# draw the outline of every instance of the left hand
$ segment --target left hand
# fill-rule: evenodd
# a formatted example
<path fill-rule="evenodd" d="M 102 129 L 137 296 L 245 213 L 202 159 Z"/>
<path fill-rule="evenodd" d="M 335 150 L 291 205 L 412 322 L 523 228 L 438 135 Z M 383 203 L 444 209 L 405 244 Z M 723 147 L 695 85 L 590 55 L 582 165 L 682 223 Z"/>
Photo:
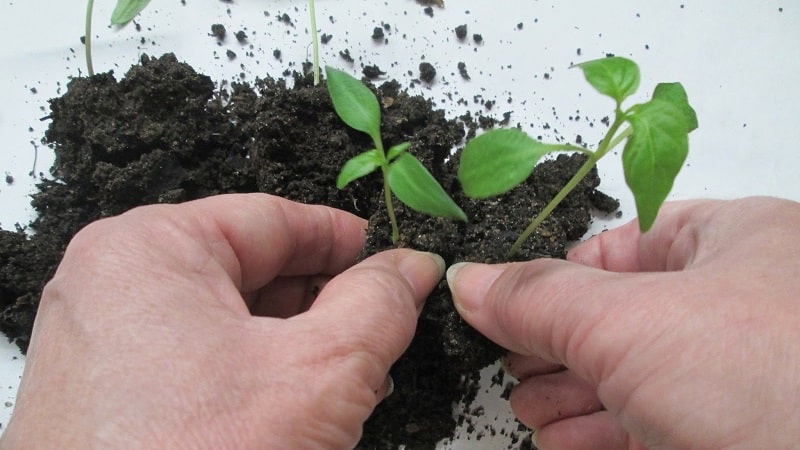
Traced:
<path fill-rule="evenodd" d="M 365 220 L 327 207 L 303 205 L 263 194 L 216 196 L 186 204 L 141 207 L 115 218 L 98 221 L 78 233 L 69 246 L 55 276 L 43 293 L 14 414 L 0 446 L 35 448 L 347 448 L 357 444 L 363 423 L 389 388 L 388 369 L 410 343 L 422 302 L 443 274 L 443 262 L 435 255 L 399 249 L 378 254 L 351 268 L 364 242 Z"/>

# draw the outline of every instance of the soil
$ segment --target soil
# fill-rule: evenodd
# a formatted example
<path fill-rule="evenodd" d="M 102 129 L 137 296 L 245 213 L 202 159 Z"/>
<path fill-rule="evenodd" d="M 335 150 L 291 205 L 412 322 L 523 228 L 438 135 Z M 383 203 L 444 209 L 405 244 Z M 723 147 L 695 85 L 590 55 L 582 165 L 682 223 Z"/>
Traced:
<path fill-rule="evenodd" d="M 343 190 L 335 189 L 336 174 L 346 160 L 370 146 L 369 137 L 346 127 L 334 112 L 324 85 L 314 87 L 310 76 L 295 74 L 293 84 L 269 78 L 249 84 L 233 83 L 227 91 L 217 89 L 211 80 L 169 54 L 156 59 L 146 56 L 119 81 L 110 73 L 71 80 L 65 95 L 51 100 L 51 122 L 45 137 L 57 156 L 49 179 L 43 179 L 31 203 L 39 215 L 26 230 L 0 230 L 0 330 L 26 350 L 41 290 L 55 269 L 68 241 L 85 224 L 144 204 L 180 202 L 221 193 L 263 191 L 306 203 L 329 205 L 371 219 L 364 256 L 392 247 L 377 174 L 360 179 Z M 383 138 L 388 145 L 411 141 L 411 152 L 424 163 L 470 217 L 469 224 L 427 217 L 395 204 L 402 236 L 399 245 L 440 253 L 448 264 L 460 261 L 500 262 L 517 235 L 583 162 L 582 155 L 563 156 L 540 164 L 527 182 L 504 196 L 476 202 L 461 195 L 456 176 L 458 156 L 450 157 L 451 151 L 462 147 L 466 131 L 477 128 L 471 116 L 450 120 L 430 100 L 405 93 L 397 82 L 390 81 L 373 88 L 381 101 Z M 360 449 L 391 449 L 403 445 L 413 449 L 432 449 L 439 440 L 452 436 L 457 423 L 478 414 L 468 406 L 477 389 L 477 372 L 499 358 L 503 351 L 464 324 L 452 306 L 447 287 L 443 282 L 428 300 L 411 347 L 392 369 L 396 389 L 366 424 Z M 619 204 L 597 190 L 600 180 L 594 170 L 529 240 L 516 258 L 564 257 L 568 243 L 580 238 L 588 229 L 593 209 L 612 212 Z M 468 411 L 453 419 L 453 403 L 465 398 Z"/>

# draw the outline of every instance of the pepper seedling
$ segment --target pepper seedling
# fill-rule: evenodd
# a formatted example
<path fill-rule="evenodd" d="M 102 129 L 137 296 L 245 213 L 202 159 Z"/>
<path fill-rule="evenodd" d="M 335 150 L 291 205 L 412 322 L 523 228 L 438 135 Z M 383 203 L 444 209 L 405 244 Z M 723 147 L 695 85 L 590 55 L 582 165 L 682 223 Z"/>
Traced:
<path fill-rule="evenodd" d="M 326 66 L 327 87 L 336 113 L 349 127 L 367 134 L 371 137 L 375 148 L 359 154 L 349 160 L 343 166 L 336 180 L 337 188 L 342 189 L 350 183 L 379 169 L 382 171 L 385 202 L 392 229 L 392 242 L 397 243 L 399 232 L 392 201 L 392 193 L 411 209 L 431 215 L 467 221 L 466 215 L 447 194 L 423 164 L 407 151 L 410 146 L 408 142 L 395 145 L 385 151 L 380 132 L 380 107 L 374 94 L 358 79 L 342 71 Z"/>
<path fill-rule="evenodd" d="M 118 0 L 111 17 L 111 25 L 124 26 L 134 19 L 148 4 L 151 0 Z M 87 70 L 90 77 L 94 75 L 92 56 L 91 36 L 92 28 L 92 17 L 94 0 L 88 0 L 85 21 L 85 34 L 84 39 Z"/>
<path fill-rule="evenodd" d="M 596 90 L 615 101 L 615 117 L 606 134 L 595 151 L 568 144 L 546 144 L 533 139 L 518 129 L 502 129 L 490 130 L 467 143 L 461 155 L 458 178 L 466 195 L 473 198 L 485 198 L 509 191 L 529 177 L 538 160 L 548 153 L 560 151 L 580 151 L 589 157 L 575 174 L 520 235 L 508 253 L 511 257 L 543 221 L 589 172 L 594 165 L 613 148 L 625 141 L 621 157 L 626 182 L 634 196 L 641 231 L 645 232 L 650 229 L 688 154 L 688 134 L 698 127 L 696 113 L 688 102 L 686 91 L 680 83 L 662 83 L 657 85 L 650 100 L 623 110 L 622 102 L 636 91 L 640 82 L 639 68 L 633 61 L 620 57 L 609 57 L 574 65 L 582 70 L 585 78 Z"/>

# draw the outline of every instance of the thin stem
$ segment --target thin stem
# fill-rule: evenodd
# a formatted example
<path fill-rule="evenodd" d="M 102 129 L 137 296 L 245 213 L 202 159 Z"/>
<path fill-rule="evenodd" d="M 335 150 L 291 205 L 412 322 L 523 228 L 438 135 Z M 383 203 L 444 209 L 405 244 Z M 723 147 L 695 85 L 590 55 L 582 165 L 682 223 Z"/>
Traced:
<path fill-rule="evenodd" d="M 314 86 L 318 85 L 320 82 L 319 50 L 318 34 L 316 21 L 315 6 L 314 0 L 309 0 L 309 8 L 311 29 L 313 56 L 313 68 Z"/>
<path fill-rule="evenodd" d="M 396 244 L 399 239 L 399 229 L 393 205 L 391 188 L 389 184 L 389 162 L 386 156 L 383 144 L 379 135 L 371 135 L 374 143 L 382 159 L 381 168 L 383 180 L 383 185 L 384 195 L 387 212 L 391 225 L 392 231 L 391 236 L 393 244 Z"/>
<path fill-rule="evenodd" d="M 520 235 L 517 239 L 508 253 L 508 258 L 512 257 L 518 252 L 522 245 L 538 227 L 585 177 L 596 163 L 600 159 L 623 140 L 631 135 L 632 129 L 628 128 L 615 138 L 611 139 L 624 122 L 625 118 L 619 110 L 614 123 L 604 138 L 596 152 L 590 152 L 589 157 L 563 188 L 558 193 L 532 221 Z"/>
<path fill-rule="evenodd" d="M 382 171 L 384 186 L 384 190 L 385 202 L 392 230 L 391 236 L 393 244 L 396 244 L 399 239 L 399 230 L 393 204 L 391 190 L 388 179 L 388 165 L 382 166 Z"/>
<path fill-rule="evenodd" d="M 85 55 L 88 73 L 90 77 L 94 75 L 94 72 L 92 58 L 91 37 L 92 23 L 92 17 L 94 0 L 88 0 L 87 5 L 86 17 L 85 22 L 85 34 L 84 39 L 85 51 Z"/>

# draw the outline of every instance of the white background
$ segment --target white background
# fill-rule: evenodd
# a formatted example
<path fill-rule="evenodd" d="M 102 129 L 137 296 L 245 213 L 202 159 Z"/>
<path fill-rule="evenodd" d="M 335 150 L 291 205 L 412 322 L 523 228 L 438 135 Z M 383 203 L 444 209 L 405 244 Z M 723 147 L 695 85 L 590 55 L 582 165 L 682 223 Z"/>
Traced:
<path fill-rule="evenodd" d="M 631 0 L 525 1 L 446 0 L 445 9 L 435 8 L 431 18 L 412 0 L 317 0 L 318 29 L 334 37 L 323 49 L 323 63 L 359 73 L 361 64 L 375 64 L 408 87 L 423 58 L 439 70 L 434 85 L 415 84 L 411 91 L 431 97 L 451 118 L 469 111 L 495 115 L 511 110 L 511 123 L 545 139 L 599 141 L 605 128 L 598 120 L 611 113 L 612 102 L 594 93 L 570 64 L 612 53 L 638 61 L 643 75 L 640 91 L 631 101 L 645 101 L 658 81 L 682 81 L 699 116 L 700 128 L 691 135 L 689 157 L 670 198 L 675 199 L 703 197 L 728 198 L 758 194 L 782 196 L 800 201 L 800 151 L 796 148 L 800 138 L 800 8 L 793 2 L 725 0 L 640 2 Z M 119 77 L 144 53 L 156 55 L 169 51 L 217 81 L 268 75 L 277 76 L 310 53 L 306 2 L 294 0 L 220 2 L 216 0 L 155 0 L 137 20 L 142 30 L 129 26 L 117 31 L 106 26 L 114 2 L 98 0 L 94 16 L 95 70 L 113 70 Z M 28 197 L 36 180 L 30 177 L 35 145 L 40 152 L 36 172 L 47 172 L 52 160 L 51 151 L 40 143 L 47 121 L 47 100 L 63 92 L 70 77 L 86 74 L 81 43 L 85 6 L 82 0 L 1 0 L 0 27 L 5 33 L 5 45 L 0 46 L 0 175 L 11 175 L 15 181 L 7 185 L 0 176 L 0 225 L 7 230 L 32 219 Z M 6 425 L 24 360 L 13 345 L 0 345 L 0 423 Z M 623 180 L 618 155 L 611 154 L 600 165 L 604 191 L 622 200 L 623 221 L 634 216 L 632 201 Z M 220 45 L 208 34 L 212 23 L 225 24 L 229 37 Z M 388 43 L 377 43 L 370 38 L 373 28 L 389 22 Z M 497 102 L 491 113 L 472 101 L 476 95 Z M 470 38 L 462 42 L 456 39 L 453 28 L 467 23 Z M 248 45 L 241 46 L 232 35 L 241 29 L 248 33 Z M 464 61 L 472 80 L 462 80 L 455 67 Z M 348 48 L 357 64 L 347 64 L 337 53 Z M 276 21 L 277 14 L 289 14 L 295 26 Z M 599 220 L 593 231 L 617 224 Z M 500 446 L 502 439 L 490 445 L 485 439 L 475 448 Z M 480 32 L 484 41 L 478 46 L 470 36 Z M 229 48 L 239 56 L 231 61 L 224 54 Z M 274 48 L 283 51 L 280 62 L 272 56 Z M 451 448 L 472 448 L 468 442 L 459 442 Z M 503 402 L 492 408 L 505 410 Z"/>

